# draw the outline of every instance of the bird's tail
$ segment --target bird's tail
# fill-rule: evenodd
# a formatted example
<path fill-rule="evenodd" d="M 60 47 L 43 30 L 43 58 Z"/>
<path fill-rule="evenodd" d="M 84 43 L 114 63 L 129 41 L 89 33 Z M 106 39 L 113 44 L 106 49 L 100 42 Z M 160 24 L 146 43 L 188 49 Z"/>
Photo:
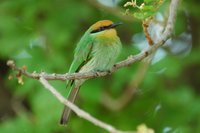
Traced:
<path fill-rule="evenodd" d="M 60 124 L 63 125 L 68 123 L 66 122 L 68 122 L 71 111 L 71 109 L 69 107 L 65 106 L 60 120 Z M 74 103 L 75 100 L 79 91 L 80 87 L 80 84 L 79 86 L 75 85 L 74 86 L 74 87 L 71 91 L 69 96 L 68 99 L 70 102 Z"/>

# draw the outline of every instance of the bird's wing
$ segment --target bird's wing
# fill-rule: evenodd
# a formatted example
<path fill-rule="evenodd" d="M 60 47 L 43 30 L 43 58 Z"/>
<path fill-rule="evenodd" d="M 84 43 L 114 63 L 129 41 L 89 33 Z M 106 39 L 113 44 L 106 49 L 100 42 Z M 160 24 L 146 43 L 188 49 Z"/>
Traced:
<path fill-rule="evenodd" d="M 89 33 L 87 32 L 86 32 L 77 45 L 75 51 L 74 55 L 74 59 L 70 67 L 69 72 L 70 73 L 78 72 L 83 65 L 91 58 L 91 53 L 93 45 L 93 40 Z M 73 82 L 73 80 L 69 81 L 70 80 L 67 80 L 67 84 L 72 84 Z"/>

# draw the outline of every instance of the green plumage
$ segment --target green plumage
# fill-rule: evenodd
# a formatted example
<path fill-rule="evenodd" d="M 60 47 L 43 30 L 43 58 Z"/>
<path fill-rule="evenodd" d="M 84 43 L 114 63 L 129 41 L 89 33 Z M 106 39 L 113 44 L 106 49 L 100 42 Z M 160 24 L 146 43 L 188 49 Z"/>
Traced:
<path fill-rule="evenodd" d="M 74 59 L 72 63 L 68 72 L 69 73 L 71 73 L 78 72 L 81 67 L 82 66 L 87 62 L 90 57 L 90 53 L 92 49 L 93 43 L 93 39 L 90 35 L 90 31 L 88 30 L 83 36 L 80 40 L 76 47 L 74 54 Z M 70 86 L 68 85 L 73 83 L 73 81 L 71 80 L 67 80 L 66 83 L 67 83 L 67 87 Z"/>
<path fill-rule="evenodd" d="M 70 73 L 76 72 L 80 66 L 83 62 L 87 61 L 88 58 L 91 50 L 92 50 L 93 39 L 90 35 L 90 33 L 88 30 L 81 39 L 77 45 L 75 51 L 74 55 L 74 59 L 70 67 L 69 72 Z"/>
<path fill-rule="evenodd" d="M 75 51 L 74 55 L 74 59 L 70 67 L 69 72 L 69 73 L 80 72 L 87 72 L 106 71 L 111 69 L 111 68 L 114 64 L 121 50 L 121 44 L 120 40 L 117 35 L 115 35 L 116 32 L 113 28 L 111 32 L 112 37 L 108 34 L 108 30 L 107 30 L 95 33 L 91 33 L 92 29 L 93 28 L 89 28 L 85 33 L 77 45 Z M 70 95 L 68 96 L 68 100 L 72 102 L 74 102 L 77 95 L 80 87 L 86 79 L 80 79 L 82 80 L 78 80 L 72 81 L 74 80 L 67 81 L 67 84 L 71 86 L 70 91 Z M 68 107 L 65 106 L 60 123 L 64 124 L 67 122 L 69 115 L 71 111 Z"/>

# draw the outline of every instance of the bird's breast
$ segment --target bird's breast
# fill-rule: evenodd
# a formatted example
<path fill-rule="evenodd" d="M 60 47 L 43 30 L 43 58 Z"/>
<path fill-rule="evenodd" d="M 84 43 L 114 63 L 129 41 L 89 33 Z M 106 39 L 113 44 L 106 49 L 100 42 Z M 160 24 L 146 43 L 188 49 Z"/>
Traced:
<path fill-rule="evenodd" d="M 121 45 L 120 41 L 115 41 L 111 42 L 107 41 L 109 42 L 99 43 L 94 44 L 94 48 L 92 52 L 92 56 L 93 55 L 91 60 L 91 64 L 95 66 L 94 67 L 95 69 L 104 71 L 105 70 L 109 70 L 114 64 L 121 50 Z"/>

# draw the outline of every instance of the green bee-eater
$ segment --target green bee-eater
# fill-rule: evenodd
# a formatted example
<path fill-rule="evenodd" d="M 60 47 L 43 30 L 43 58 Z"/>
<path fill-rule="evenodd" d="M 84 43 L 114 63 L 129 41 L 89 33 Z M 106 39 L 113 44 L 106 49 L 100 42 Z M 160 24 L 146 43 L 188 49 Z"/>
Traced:
<path fill-rule="evenodd" d="M 70 67 L 69 72 L 69 73 L 80 72 L 80 73 L 87 72 L 107 71 L 111 69 L 111 68 L 114 64 L 121 50 L 121 42 L 119 38 L 115 29 L 115 27 L 121 24 L 122 23 L 113 23 L 112 21 L 108 20 L 101 20 L 92 25 L 85 33 L 77 45 L 74 55 L 74 59 Z M 68 99 L 70 102 L 74 102 L 79 90 L 81 85 L 87 80 L 86 79 L 82 79 L 78 80 L 71 80 L 66 83 L 71 86 L 71 90 Z M 65 106 L 60 122 L 62 124 L 66 124 L 68 120 L 71 110 L 66 106 Z"/>

